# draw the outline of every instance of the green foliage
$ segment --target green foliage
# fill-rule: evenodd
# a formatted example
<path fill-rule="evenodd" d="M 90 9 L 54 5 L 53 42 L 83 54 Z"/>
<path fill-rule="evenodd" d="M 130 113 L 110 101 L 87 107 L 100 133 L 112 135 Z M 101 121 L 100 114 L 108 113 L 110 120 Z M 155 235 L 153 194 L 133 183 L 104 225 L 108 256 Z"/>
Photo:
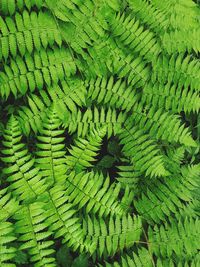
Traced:
<path fill-rule="evenodd" d="M 0 191 L 0 267 L 94 267 L 200 267 L 200 261 L 200 179 L 200 97 L 199 93 L 200 75 L 200 33 L 199 26 L 200 10 L 199 1 L 189 0 L 100 0 L 0 0 Z"/>

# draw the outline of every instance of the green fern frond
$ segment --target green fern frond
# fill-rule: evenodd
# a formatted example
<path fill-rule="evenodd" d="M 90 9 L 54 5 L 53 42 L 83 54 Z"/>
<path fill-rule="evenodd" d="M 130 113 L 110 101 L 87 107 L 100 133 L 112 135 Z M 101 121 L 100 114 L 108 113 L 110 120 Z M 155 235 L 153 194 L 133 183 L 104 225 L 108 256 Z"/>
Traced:
<path fill-rule="evenodd" d="M 63 81 L 65 77 L 69 77 L 71 74 L 75 74 L 76 70 L 76 66 L 70 53 L 68 50 L 64 49 L 64 47 L 60 48 L 55 47 L 51 49 L 36 51 L 32 56 L 29 54 L 25 54 L 24 58 L 17 55 L 15 60 L 11 58 L 10 65 L 4 65 L 4 71 L 0 71 L 0 93 L 2 97 L 8 97 L 11 91 L 15 97 L 23 95 L 28 91 L 33 92 L 36 88 L 40 90 L 45 86 L 51 86 L 59 81 Z"/>
<path fill-rule="evenodd" d="M 178 85 L 172 84 L 169 81 L 168 83 L 164 85 L 158 82 L 153 84 L 151 83 L 146 84 L 143 89 L 142 93 L 141 102 L 142 103 L 150 107 L 150 106 L 154 106 L 158 108 L 163 108 L 168 111 L 171 111 L 175 113 L 179 113 L 183 111 L 187 113 L 189 112 L 193 112 L 194 113 L 199 111 L 200 107 L 200 98 L 198 92 L 194 92 L 190 89 L 186 87 L 187 88 L 182 88 Z"/>
<path fill-rule="evenodd" d="M 129 254 L 125 254 L 120 257 L 120 261 L 116 261 L 112 263 L 107 262 L 103 265 L 98 265 L 96 266 L 103 267 L 148 267 L 154 267 L 156 266 L 152 257 L 149 251 L 143 247 L 139 249 L 135 252 Z"/>
<path fill-rule="evenodd" d="M 46 182 L 50 185 L 54 184 L 56 182 L 61 182 L 65 181 L 65 177 L 67 169 L 67 167 L 65 164 L 65 153 L 66 155 L 64 140 L 65 138 L 61 135 L 63 135 L 64 131 L 63 129 L 58 129 L 61 124 L 56 113 L 53 108 L 48 111 L 47 117 L 44 120 L 42 124 L 43 128 L 40 131 L 40 135 L 37 136 L 38 143 L 36 145 L 37 149 L 36 154 L 36 160 L 35 158 L 36 165 L 40 170 L 41 175 L 46 178 Z"/>
<path fill-rule="evenodd" d="M 71 169 L 75 170 L 75 172 L 79 172 L 85 169 L 86 168 L 91 167 L 94 165 L 92 163 L 96 160 L 95 158 L 98 154 L 102 141 L 103 138 L 106 132 L 103 128 L 102 130 L 97 130 L 93 132 L 85 139 L 79 137 L 79 138 L 75 140 L 75 145 L 70 147 L 72 148 L 68 150 L 70 155 L 66 155 L 66 163 L 68 168 Z"/>
<path fill-rule="evenodd" d="M 88 97 L 92 97 L 90 98 L 98 103 L 98 104 L 103 103 L 112 107 L 115 107 L 120 109 L 121 110 L 130 111 L 138 100 L 139 99 L 138 95 L 134 92 L 134 89 L 130 86 L 128 86 L 126 82 L 120 79 L 115 82 L 114 83 L 114 78 L 112 75 L 107 81 L 104 77 L 103 79 L 99 77 L 95 80 L 90 80 L 88 83 Z"/>
<path fill-rule="evenodd" d="M 95 216 L 91 217 L 88 216 L 83 222 L 86 235 L 86 239 L 85 242 L 90 244 L 92 242 L 93 246 L 90 252 L 92 255 L 94 252 L 100 257 L 108 255 L 113 255 L 119 251 L 123 251 L 124 249 L 134 245 L 135 243 L 139 241 L 142 230 L 141 227 L 141 221 L 140 217 L 136 217 L 132 218 L 129 214 L 128 216 L 124 215 L 122 218 L 118 217 L 114 218 L 111 216 L 107 222 L 104 219 L 100 218 L 97 219 Z"/>
<path fill-rule="evenodd" d="M 182 124 L 179 116 L 171 112 L 164 112 L 163 109 L 157 109 L 157 107 L 153 107 L 144 109 L 140 102 L 140 104 L 133 112 L 131 116 L 129 117 L 125 123 L 126 126 L 131 128 L 134 124 L 135 125 L 144 131 L 143 132 L 148 134 L 157 140 L 161 140 L 174 143 L 176 142 L 182 144 L 186 146 L 196 147 L 197 145 L 195 141 L 194 141 L 188 128 Z"/>
<path fill-rule="evenodd" d="M 126 212 L 127 208 L 126 206 L 124 207 L 123 203 L 119 203 L 118 197 L 120 193 L 120 187 L 121 189 L 120 183 L 112 184 L 111 185 L 109 175 L 105 179 L 102 174 L 91 172 L 86 173 L 82 172 L 76 174 L 72 172 L 67 176 L 66 183 L 66 193 L 69 197 L 69 201 L 78 206 L 79 209 L 85 207 L 87 213 L 91 212 L 95 214 L 97 213 L 101 216 L 106 216 L 111 213 L 112 215 L 116 214 L 120 216 Z"/>
<path fill-rule="evenodd" d="M 177 55 L 173 55 L 169 58 L 163 55 L 157 58 L 153 63 L 153 64 L 152 80 L 154 84 L 157 81 L 164 84 L 168 82 L 174 84 L 179 87 L 184 87 L 185 89 L 189 87 L 190 87 L 190 90 L 194 90 L 199 91 L 199 85 L 200 77 L 199 75 L 200 63 L 198 59 L 194 59 L 189 55 L 184 57 L 183 53 Z"/>
<path fill-rule="evenodd" d="M 18 10 L 20 11 L 24 9 L 25 6 L 29 11 L 32 7 L 37 7 L 39 10 L 42 6 L 44 1 L 42 0 L 30 0 L 32 1 L 23 0 L 17 1 L 19 0 L 9 0 L 11 1 L 5 0 L 0 0 L 0 12 L 2 12 L 2 14 L 8 15 L 12 15 Z"/>
<path fill-rule="evenodd" d="M 126 16 L 125 13 L 120 14 L 120 12 L 116 17 L 112 17 L 111 20 L 111 28 L 113 36 L 116 40 L 117 42 L 121 42 L 124 45 L 129 48 L 135 53 L 137 53 L 142 56 L 148 61 L 152 61 L 152 58 L 157 57 L 161 51 L 161 48 L 156 38 L 154 33 L 148 30 L 145 30 L 143 26 L 141 26 L 140 21 L 135 19 L 132 15 Z"/>
<path fill-rule="evenodd" d="M 30 261 L 34 263 L 34 266 L 39 267 L 47 266 L 48 267 L 56 267 L 55 258 L 51 255 L 55 252 L 51 247 L 54 243 L 50 238 L 52 233 L 47 229 L 48 226 L 46 222 L 47 217 L 44 208 L 44 202 L 35 202 L 27 206 L 22 207 L 20 211 L 17 212 L 14 217 L 16 221 L 15 226 L 15 231 L 19 236 L 17 240 L 23 242 L 20 246 L 20 250 L 27 250 L 29 255 L 31 256 Z"/>
<path fill-rule="evenodd" d="M 38 12 L 40 13 L 33 12 L 29 13 L 24 10 L 22 14 L 16 13 L 15 16 L 15 20 L 11 17 L 6 17 L 5 20 L 2 18 L 0 18 L 0 47 L 1 51 L 0 56 L 1 61 L 2 57 L 6 60 L 10 54 L 15 57 L 19 54 L 23 57 L 27 52 L 32 53 L 34 49 L 39 51 L 42 47 L 46 49 L 49 44 L 51 47 L 54 43 L 61 47 L 62 39 L 60 31 L 58 29 L 54 19 L 49 13 L 45 12 Z"/>
<path fill-rule="evenodd" d="M 147 25 L 153 30 L 157 33 L 164 31 L 167 27 L 168 26 L 168 22 L 166 16 L 162 11 L 158 9 L 154 6 L 152 1 L 150 2 L 147 0 L 129 0 L 127 1 L 131 10 L 137 18 Z"/>
<path fill-rule="evenodd" d="M 189 35 L 187 30 L 177 31 L 177 30 L 169 32 L 165 32 L 161 37 L 161 42 L 162 40 L 163 48 L 168 52 L 166 53 L 172 54 L 177 52 L 182 53 L 186 52 L 190 53 L 194 51 L 197 55 L 199 53 L 200 49 L 200 39 L 199 37 L 200 33 L 199 29 L 191 29 L 189 33 Z"/>
<path fill-rule="evenodd" d="M 183 220 L 180 218 L 178 222 L 171 219 L 169 225 L 167 222 L 160 226 L 155 225 L 153 228 L 149 227 L 148 233 L 149 241 L 151 245 L 151 252 L 158 256 L 162 256 L 170 259 L 174 252 L 180 260 L 184 259 L 186 254 L 191 260 L 198 252 L 200 241 L 199 227 L 200 221 L 197 219 L 195 220 L 191 218 L 186 218 Z"/>
<path fill-rule="evenodd" d="M 12 263 L 16 254 L 16 248 L 13 247 L 12 244 L 9 244 L 13 241 L 16 240 L 16 237 L 14 233 L 14 228 L 12 223 L 8 222 L 0 222 L 0 266 L 3 267 L 13 267 L 17 266 L 13 263 Z"/>
<path fill-rule="evenodd" d="M 8 190 L 7 188 L 0 190 L 0 208 L 1 212 L 0 217 L 0 221 L 2 222 L 6 220 L 12 216 L 19 208 L 19 201 L 15 198 L 13 198 L 12 194 Z"/>
<path fill-rule="evenodd" d="M 46 201 L 45 208 L 47 215 L 46 225 L 49 225 L 49 230 L 54 234 L 55 238 L 63 238 L 62 242 L 67 244 L 67 245 L 76 249 L 80 248 L 80 250 L 84 250 L 85 246 L 83 242 L 83 230 L 80 223 L 80 219 L 75 216 L 76 211 L 71 203 L 68 202 L 69 198 L 65 191 L 66 186 L 62 185 L 56 185 L 50 189 L 47 195 L 44 200 Z"/>
<path fill-rule="evenodd" d="M 138 189 L 137 190 L 137 186 L 139 179 L 139 178 L 136 172 L 135 173 L 135 169 L 134 165 L 132 165 L 128 163 L 130 161 L 127 159 L 123 159 L 122 163 L 125 165 L 117 166 L 118 172 L 117 171 L 118 176 L 116 178 L 123 186 L 126 185 L 128 185 L 129 189 L 130 187 L 134 193 L 134 196 L 137 193 Z"/>
<path fill-rule="evenodd" d="M 136 127 L 126 127 L 119 133 L 120 142 L 123 146 L 122 152 L 125 156 L 129 158 L 134 167 L 134 169 L 136 176 L 140 176 L 143 172 L 147 176 L 165 176 L 169 174 L 165 169 L 163 156 L 155 141 L 148 136 L 144 134 L 143 130 L 140 130 Z"/>
<path fill-rule="evenodd" d="M 42 90 L 38 92 L 40 94 L 32 94 L 27 98 L 28 106 L 21 106 L 17 113 L 17 118 L 19 122 L 23 132 L 25 135 L 29 135 L 32 128 L 34 133 L 38 133 L 42 127 L 42 122 L 48 111 L 51 106 L 54 105 L 54 108 L 62 122 L 68 118 L 70 112 L 77 112 L 77 107 L 82 107 L 85 103 L 85 93 L 86 89 L 83 83 L 80 79 L 73 79 L 73 81 L 65 79 L 58 84 L 54 84 L 50 87 L 48 87 L 46 91 Z"/>
<path fill-rule="evenodd" d="M 40 173 L 38 168 L 34 167 L 34 160 L 24 144 L 20 142 L 22 138 L 22 134 L 18 122 L 13 115 L 10 119 L 4 132 L 4 140 L 3 142 L 4 148 L 2 151 L 3 154 L 2 161 L 6 163 L 6 165 L 3 170 L 3 172 L 7 177 L 7 182 L 9 182 L 9 188 L 20 200 L 24 200 L 28 202 L 32 200 L 42 193 L 46 190 L 45 181 L 42 177 Z"/>
<path fill-rule="evenodd" d="M 148 222 L 152 223 L 153 221 L 157 223 L 161 221 L 165 221 L 167 217 L 169 218 L 173 216 L 182 212 L 183 214 L 189 212 L 191 217 L 196 216 L 195 211 L 190 209 L 190 204 L 193 199 L 193 193 L 197 187 L 197 177 L 199 174 L 199 167 L 189 167 L 187 168 L 183 168 L 182 173 L 175 173 L 174 175 L 159 179 L 146 183 L 145 189 L 143 192 L 134 203 L 135 206 L 139 214 L 143 216 Z M 143 184 L 140 185 L 144 188 Z"/>
<path fill-rule="evenodd" d="M 69 129 L 68 130 L 70 134 L 71 134 L 77 131 L 77 135 L 82 137 L 86 136 L 88 131 L 93 131 L 93 130 L 101 127 L 105 127 L 106 129 L 106 134 L 108 138 L 114 133 L 115 134 L 118 132 L 124 122 L 125 118 L 126 118 L 126 114 L 121 112 L 117 113 L 116 109 L 107 108 L 109 109 L 107 109 L 103 107 L 102 108 L 98 108 L 94 106 L 95 107 L 89 108 L 87 108 L 85 112 L 83 112 L 79 109 L 77 113 L 73 113 L 68 117 L 66 122 L 64 122 L 64 126 Z"/>

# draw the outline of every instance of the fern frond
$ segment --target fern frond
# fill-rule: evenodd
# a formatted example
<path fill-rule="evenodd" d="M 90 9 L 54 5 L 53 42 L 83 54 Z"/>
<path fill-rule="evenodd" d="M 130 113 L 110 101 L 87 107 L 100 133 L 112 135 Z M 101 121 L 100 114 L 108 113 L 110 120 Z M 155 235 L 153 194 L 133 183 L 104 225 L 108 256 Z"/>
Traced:
<path fill-rule="evenodd" d="M 152 61 L 152 58 L 157 57 L 161 51 L 161 48 L 156 38 L 155 39 L 155 34 L 149 30 L 145 30 L 143 26 L 141 26 L 140 21 L 135 19 L 131 14 L 127 16 L 126 17 L 125 13 L 120 14 L 120 13 L 116 16 L 111 18 L 111 30 L 113 35 L 117 42 L 121 42 L 124 45 L 129 48 L 135 53 L 137 53 L 142 56 L 148 61 Z"/>
<path fill-rule="evenodd" d="M 199 235 L 200 237 L 199 229 L 200 231 L 200 222 L 198 219 L 194 220 L 193 218 L 185 218 L 182 222 L 181 217 L 178 222 L 171 219 L 169 225 L 167 222 L 160 226 L 155 225 L 153 228 L 149 227 L 148 233 L 149 241 L 151 245 L 151 250 L 155 255 L 164 257 L 169 258 L 175 253 L 179 259 L 183 259 L 189 257 L 190 259 L 198 253 L 200 241 Z"/>
<path fill-rule="evenodd" d="M 197 28 L 199 27 L 199 23 L 198 19 L 200 12 L 198 6 L 194 1 L 190 0 L 182 0 L 178 1 L 172 0 L 166 0 L 166 1 L 162 3 L 158 0 L 152 0 L 151 2 L 154 7 L 161 12 L 162 12 L 167 19 L 168 25 L 167 24 L 167 29 L 186 29 L 188 30 L 193 28 Z"/>
<path fill-rule="evenodd" d="M 87 108 L 85 112 L 83 112 L 79 109 L 77 113 L 71 114 L 71 115 L 64 124 L 65 127 L 68 128 L 69 133 L 71 134 L 77 131 L 77 135 L 82 137 L 86 136 L 88 132 L 93 131 L 93 130 L 98 128 L 103 127 L 106 129 L 106 134 L 109 138 L 112 134 L 116 134 L 119 130 L 124 122 L 125 118 L 126 118 L 126 114 L 121 112 L 117 113 L 116 109 L 107 108 L 109 109 L 107 109 L 103 107 L 99 108 L 95 107 L 89 108 Z"/>
<path fill-rule="evenodd" d="M 119 133 L 120 142 L 123 146 L 122 152 L 125 156 L 129 158 L 134 167 L 134 171 L 136 172 L 136 176 L 140 176 L 144 172 L 146 176 L 150 175 L 151 176 L 165 176 L 169 174 L 165 169 L 163 156 L 155 141 L 148 136 L 150 135 L 144 134 L 143 130 L 140 130 L 136 127 L 126 127 Z"/>
<path fill-rule="evenodd" d="M 16 221 L 15 228 L 15 232 L 19 235 L 18 240 L 23 242 L 20 247 L 20 250 L 27 250 L 29 255 L 31 256 L 30 261 L 36 264 L 34 266 L 41 267 L 45 266 L 50 267 L 55 267 L 56 265 L 55 259 L 52 255 L 55 251 L 50 247 L 55 243 L 49 239 L 52 233 L 47 229 L 48 226 L 46 222 L 47 217 L 44 208 L 44 202 L 35 202 L 27 206 L 23 206 L 21 210 L 16 213 L 14 217 Z"/>
<path fill-rule="evenodd" d="M 0 190 L 0 208 L 1 212 L 0 217 L 0 221 L 4 221 L 11 217 L 19 208 L 19 201 L 15 198 L 12 195 L 8 190 L 7 188 Z"/>
<path fill-rule="evenodd" d="M 189 33 L 185 30 L 178 31 L 176 30 L 168 32 L 165 32 L 161 37 L 162 44 L 164 49 L 170 54 L 176 53 L 178 49 L 179 54 L 180 53 L 190 52 L 188 53 L 190 53 L 194 51 L 197 55 L 199 53 L 200 49 L 200 39 L 199 37 L 200 33 L 199 29 L 191 29 Z"/>
<path fill-rule="evenodd" d="M 117 166 L 118 172 L 117 171 L 118 176 L 116 178 L 123 186 L 126 185 L 128 185 L 129 189 L 130 187 L 134 193 L 134 196 L 137 192 L 137 184 L 139 180 L 139 178 L 136 172 L 135 173 L 135 169 L 134 165 L 130 164 L 128 164 L 129 160 L 124 158 L 122 162 L 124 165 Z"/>
<path fill-rule="evenodd" d="M 93 163 L 96 159 L 95 158 L 98 154 L 102 141 L 103 138 L 106 132 L 103 128 L 102 130 L 97 130 L 93 132 L 85 139 L 81 138 L 75 139 L 75 145 L 70 147 L 72 148 L 68 150 L 70 155 L 66 155 L 66 163 L 68 168 L 71 169 L 75 170 L 75 172 L 79 172 L 85 169 L 86 168 L 91 167 L 93 166 L 92 161 Z"/>
<path fill-rule="evenodd" d="M 115 82 L 114 83 L 114 78 L 112 75 L 108 80 L 99 77 L 95 80 L 90 80 L 88 83 L 89 88 L 88 91 L 88 97 L 91 97 L 92 100 L 97 102 L 98 104 L 103 103 L 110 106 L 111 107 L 115 107 L 120 109 L 121 110 L 126 110 L 127 112 L 131 110 L 136 102 L 137 102 L 139 98 L 137 94 L 136 94 L 131 86 L 128 86 L 126 82 L 120 79 Z"/>
<path fill-rule="evenodd" d="M 32 128 L 35 134 L 39 132 L 42 127 L 42 122 L 48 111 L 51 106 L 54 105 L 54 108 L 62 122 L 68 118 L 70 112 L 77 112 L 77 107 L 82 107 L 85 103 L 85 95 L 86 87 L 84 86 L 82 81 L 78 79 L 68 80 L 65 79 L 58 84 L 54 84 L 50 87 L 48 87 L 46 91 L 42 90 L 38 92 L 40 94 L 32 94 L 27 97 L 28 106 L 21 106 L 17 113 L 17 119 L 18 119 L 23 132 L 25 135 L 29 135 Z"/>
<path fill-rule="evenodd" d="M 125 253 L 120 257 L 120 261 L 116 261 L 112 263 L 107 262 L 106 261 L 104 265 L 98 265 L 96 266 L 103 267 L 143 267 L 156 267 L 154 266 L 160 267 L 157 265 L 155 265 L 151 255 L 149 251 L 143 247 L 139 249 L 138 248 L 137 252 L 133 252 L 129 254 L 125 254 Z"/>
<path fill-rule="evenodd" d="M 29 1 L 23 0 L 20 1 L 16 0 L 9 0 L 11 1 L 5 0 L 0 0 L 0 12 L 2 12 L 2 14 L 8 15 L 12 15 L 18 10 L 20 11 L 24 9 L 25 6 L 29 11 L 32 7 L 37 7 L 39 10 L 42 6 L 44 1 L 42 0 L 33 0 Z"/>
<path fill-rule="evenodd" d="M 138 241 L 140 237 L 142 230 L 141 221 L 140 217 L 134 217 L 132 218 L 129 214 L 128 216 L 124 215 L 122 218 L 118 217 L 114 218 L 111 216 L 107 222 L 104 219 L 100 218 L 97 219 L 95 216 L 91 217 L 88 216 L 83 222 L 86 235 L 86 239 L 85 242 L 90 244 L 92 242 L 93 246 L 90 252 L 92 255 L 94 252 L 100 257 L 108 255 L 113 255 L 119 251 L 123 251 L 124 249 L 134 245 L 134 243 Z"/>
<path fill-rule="evenodd" d="M 82 28 L 83 30 L 89 37 L 92 41 L 98 40 L 99 37 L 103 37 L 105 31 L 108 27 L 106 22 L 104 18 L 99 10 L 96 6 L 94 2 L 90 0 L 84 1 L 69 0 L 67 1 L 57 0 L 55 6 L 55 2 L 51 0 L 46 0 L 47 6 L 56 17 L 61 20 L 66 22 L 70 22 L 74 24 L 77 28 Z"/>
<path fill-rule="evenodd" d="M 15 97 L 25 94 L 28 90 L 32 93 L 37 87 L 40 91 L 45 85 L 50 87 L 54 83 L 58 83 L 58 81 L 62 81 L 65 77 L 69 77 L 71 74 L 75 74 L 76 70 L 76 66 L 70 53 L 67 49 L 53 47 L 55 48 L 51 49 L 36 51 L 32 56 L 29 54 L 25 54 L 24 59 L 17 55 L 15 60 L 11 59 L 10 65 L 4 65 L 4 71 L 0 71 L 0 93 L 2 97 L 8 97 L 11 91 Z"/>
<path fill-rule="evenodd" d="M 166 177 L 167 178 L 158 179 L 154 181 L 148 182 L 146 187 L 143 191 L 141 195 L 134 203 L 135 206 L 140 215 L 142 215 L 148 222 L 152 223 L 152 221 L 158 223 L 161 221 L 165 221 L 167 217 L 169 218 L 177 214 L 189 212 L 192 217 L 196 216 L 194 210 L 190 210 L 190 204 L 193 199 L 193 193 L 197 187 L 197 175 L 199 175 L 199 168 L 197 171 L 195 167 L 188 167 L 190 168 L 183 168 L 182 173 L 175 173 L 174 175 Z M 190 170 L 194 169 L 195 176 Z M 144 187 L 144 185 L 140 185 Z"/>
<path fill-rule="evenodd" d="M 118 197 L 120 193 L 120 187 L 121 189 L 120 183 L 112 184 L 110 186 L 110 179 L 108 175 L 105 179 L 102 174 L 91 172 L 86 173 L 82 172 L 76 174 L 72 172 L 67 176 L 66 183 L 66 193 L 69 197 L 69 201 L 72 202 L 80 208 L 85 207 L 87 213 L 91 212 L 95 214 L 97 213 L 101 216 L 106 216 L 109 214 L 122 216 L 122 214 L 126 212 L 127 207 L 124 207 L 123 203 L 119 203 Z"/>
<path fill-rule="evenodd" d="M 144 23 L 146 24 L 153 30 L 157 33 L 164 31 L 167 28 L 168 24 L 167 18 L 163 11 L 158 9 L 152 4 L 154 3 L 147 1 L 149 0 L 129 0 L 127 1 L 129 5 L 129 6 L 136 17 Z"/>
<path fill-rule="evenodd" d="M 81 226 L 79 218 L 75 216 L 76 211 L 71 203 L 68 202 L 68 196 L 65 191 L 66 186 L 56 185 L 50 189 L 47 196 L 45 196 L 45 203 L 46 201 L 45 209 L 48 217 L 46 221 L 47 225 L 49 225 L 49 230 L 54 234 L 55 238 L 63 238 L 62 242 L 75 249 L 80 248 L 82 251 L 85 247 L 83 241 L 83 230 Z"/>
<path fill-rule="evenodd" d="M 185 113 L 192 112 L 198 112 L 200 108 L 200 98 L 198 92 L 194 92 L 190 89 L 186 87 L 187 88 L 181 88 L 180 86 L 172 84 L 169 81 L 168 83 L 164 85 L 160 83 L 157 82 L 153 84 L 151 83 L 146 84 L 143 89 L 141 99 L 141 103 L 146 105 L 150 107 L 150 106 L 154 106 L 158 108 L 163 108 L 168 111 L 171 111 L 175 113 L 179 113 L 182 111 L 187 112 Z"/>
<path fill-rule="evenodd" d="M 53 108 L 48 111 L 47 116 L 42 123 L 43 128 L 40 131 L 40 135 L 37 136 L 38 143 L 36 145 L 37 149 L 36 154 L 36 160 L 35 158 L 36 165 L 41 171 L 41 175 L 46 178 L 46 182 L 50 185 L 54 184 L 56 182 L 61 182 L 65 181 L 65 177 L 67 168 L 65 164 L 65 153 L 66 155 L 64 140 L 65 138 L 61 135 L 63 135 L 64 131 L 63 129 L 58 129 L 61 123 L 56 113 Z"/>
<path fill-rule="evenodd" d="M 17 266 L 13 263 L 12 263 L 16 254 L 16 248 L 13 247 L 12 244 L 8 244 L 10 243 L 15 240 L 16 240 L 16 236 L 14 234 L 14 228 L 12 223 L 8 222 L 0 222 L 0 266 L 3 267 L 13 267 Z"/>
<path fill-rule="evenodd" d="M 40 194 L 46 190 L 45 180 L 42 178 L 38 168 L 34 167 L 34 160 L 31 155 L 26 148 L 25 144 L 21 143 L 22 135 L 18 122 L 13 115 L 10 119 L 4 132 L 4 140 L 3 142 L 4 148 L 2 151 L 3 155 L 2 160 L 6 165 L 3 170 L 3 173 L 7 176 L 7 180 L 9 183 L 9 188 L 20 200 L 24 200 L 28 202 L 34 199 Z"/>
<path fill-rule="evenodd" d="M 157 81 L 164 84 L 168 82 L 177 86 L 181 88 L 184 87 L 185 89 L 189 87 L 190 87 L 190 90 L 194 90 L 199 91 L 199 86 L 200 76 L 199 72 L 200 68 L 200 61 L 197 59 L 192 59 L 189 55 L 184 57 L 183 53 L 177 55 L 172 55 L 169 59 L 164 55 L 162 55 L 156 59 L 153 63 L 153 68 L 152 77 L 153 84 Z"/>
<path fill-rule="evenodd" d="M 6 61 L 10 54 L 15 57 L 19 54 L 23 56 L 27 53 L 32 53 L 34 49 L 39 50 L 43 47 L 45 50 L 49 44 L 51 47 L 54 43 L 61 47 L 62 39 L 60 31 L 58 29 L 54 19 L 48 12 L 38 12 L 40 13 L 33 12 L 29 13 L 24 10 L 22 14 L 16 13 L 15 16 L 15 20 L 11 17 L 6 17 L 5 20 L 2 18 L 0 18 L 0 48 L 1 50 L 0 59 L 4 58 Z"/>
<path fill-rule="evenodd" d="M 143 132 L 148 134 L 157 140 L 161 140 L 166 141 L 173 143 L 177 142 L 186 146 L 196 147 L 197 145 L 195 141 L 194 141 L 188 128 L 182 124 L 179 116 L 171 112 L 166 112 L 162 109 L 158 109 L 154 106 L 150 108 L 145 110 L 141 104 L 133 111 L 131 116 L 127 120 L 125 123 L 126 127 L 132 127 L 132 125 L 138 125 L 139 128 L 143 130 Z"/>

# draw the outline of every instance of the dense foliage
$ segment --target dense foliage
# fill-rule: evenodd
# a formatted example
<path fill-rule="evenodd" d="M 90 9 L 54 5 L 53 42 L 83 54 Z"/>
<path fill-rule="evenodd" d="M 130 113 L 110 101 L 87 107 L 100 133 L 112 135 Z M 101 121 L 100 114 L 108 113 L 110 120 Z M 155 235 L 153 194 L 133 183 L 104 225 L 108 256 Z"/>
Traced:
<path fill-rule="evenodd" d="M 200 267 L 200 152 L 200 94 L 200 7 L 198 1 L 184 0 L 0 0 L 0 135 L 1 140 L 0 185 L 0 267 L 26 266 L 31 267 L 90 267 L 141 267 Z"/>

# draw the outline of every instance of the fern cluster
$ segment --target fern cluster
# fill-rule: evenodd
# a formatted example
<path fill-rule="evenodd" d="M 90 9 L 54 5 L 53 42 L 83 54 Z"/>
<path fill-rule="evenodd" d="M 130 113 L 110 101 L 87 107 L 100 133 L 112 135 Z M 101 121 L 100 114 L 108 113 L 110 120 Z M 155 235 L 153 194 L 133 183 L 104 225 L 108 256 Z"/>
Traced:
<path fill-rule="evenodd" d="M 198 1 L 186 0 L 45 0 L 0 0 L 0 140 L 1 157 L 0 163 L 0 267 L 28 266 L 33 267 L 93 267 L 174 267 L 200 267 L 200 179 L 200 158 L 199 154 L 200 142 L 200 63 L 199 59 L 200 47 L 200 7 Z"/>

